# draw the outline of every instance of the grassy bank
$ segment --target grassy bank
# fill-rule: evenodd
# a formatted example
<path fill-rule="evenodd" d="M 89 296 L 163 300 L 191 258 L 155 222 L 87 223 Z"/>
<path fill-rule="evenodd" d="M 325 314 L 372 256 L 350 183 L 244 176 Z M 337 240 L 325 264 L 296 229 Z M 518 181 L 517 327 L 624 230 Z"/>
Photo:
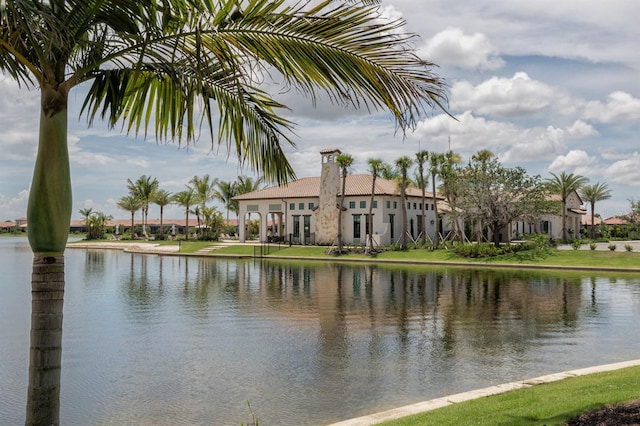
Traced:
<path fill-rule="evenodd" d="M 616 404 L 640 398 L 640 367 L 633 367 L 624 369 L 571 378 L 496 395 L 459 403 L 424 413 L 384 423 L 387 426 L 436 425 L 561 425 L 579 414 L 605 406 Z"/>
<path fill-rule="evenodd" d="M 292 246 L 273 252 L 268 256 L 287 257 L 312 258 L 331 260 L 338 260 L 412 262 L 447 263 L 465 263 L 471 265 L 529 265 L 559 267 L 581 267 L 588 268 L 640 270 L 640 252 L 626 252 L 571 250 L 560 250 L 552 249 L 536 252 L 523 252 L 487 258 L 465 258 L 457 255 L 450 250 L 434 250 L 417 249 L 402 251 L 386 251 L 374 255 L 356 254 L 335 255 L 326 253 L 328 247 L 308 246 Z M 238 245 L 220 247 L 210 254 L 252 256 L 254 251 L 254 246 Z"/>

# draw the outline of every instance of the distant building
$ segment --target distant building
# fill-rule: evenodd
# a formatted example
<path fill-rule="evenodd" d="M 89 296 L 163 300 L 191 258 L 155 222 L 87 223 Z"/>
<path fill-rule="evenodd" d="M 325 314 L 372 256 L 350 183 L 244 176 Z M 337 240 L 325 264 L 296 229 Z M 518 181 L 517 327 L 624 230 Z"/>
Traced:
<path fill-rule="evenodd" d="M 247 221 L 259 219 L 258 239 L 263 242 L 274 238 L 304 244 L 331 244 L 336 242 L 342 183 L 341 171 L 336 161 L 339 149 L 332 148 L 321 151 L 321 176 L 302 178 L 284 185 L 270 187 L 235 197 L 239 204 L 239 240 L 244 243 L 248 238 Z M 345 243 L 363 244 L 367 242 L 367 231 L 371 229 L 375 243 L 379 245 L 386 245 L 396 242 L 402 235 L 402 220 L 400 188 L 396 182 L 377 177 L 373 201 L 372 217 L 369 217 L 373 176 L 368 174 L 347 175 L 343 216 L 343 238 Z M 421 237 L 422 197 L 421 190 L 411 186 L 407 191 L 407 218 L 410 237 L 416 240 Z M 432 239 L 435 235 L 435 211 L 432 194 L 427 191 L 425 201 L 426 234 Z M 439 213 L 449 211 L 443 197 L 436 197 Z M 439 232 L 447 231 L 447 223 Z"/>

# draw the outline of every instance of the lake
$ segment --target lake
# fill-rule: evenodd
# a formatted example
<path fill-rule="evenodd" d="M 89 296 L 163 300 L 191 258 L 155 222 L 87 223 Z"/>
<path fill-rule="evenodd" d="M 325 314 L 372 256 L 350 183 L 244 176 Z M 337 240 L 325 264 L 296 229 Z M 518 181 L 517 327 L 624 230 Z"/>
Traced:
<path fill-rule="evenodd" d="M 459 392 L 581 367 L 637 359 L 640 353 L 640 276 L 607 273 L 449 268 L 423 266 L 364 265 L 241 260 L 133 254 L 110 250 L 67 249 L 66 274 L 61 392 L 61 424 L 234 425 L 251 421 L 247 400 L 262 425 L 321 425 Z M 24 424 L 27 387 L 30 322 L 30 277 L 32 256 L 25 238 L 0 237 L 0 425 Z"/>

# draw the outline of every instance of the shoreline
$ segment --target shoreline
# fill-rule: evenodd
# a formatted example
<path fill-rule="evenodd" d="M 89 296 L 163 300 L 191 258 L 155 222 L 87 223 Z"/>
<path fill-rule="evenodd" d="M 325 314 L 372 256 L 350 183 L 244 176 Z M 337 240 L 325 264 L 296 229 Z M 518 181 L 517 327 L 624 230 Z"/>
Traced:
<path fill-rule="evenodd" d="M 516 269 L 537 269 L 575 271 L 600 272 L 640 273 L 640 266 L 636 268 L 629 268 L 598 266 L 592 266 L 576 265 L 578 266 L 517 263 L 472 262 L 456 261 L 430 261 L 426 260 L 347 258 L 333 257 L 329 258 L 309 256 L 284 256 L 272 255 L 256 257 L 250 255 L 228 254 L 215 254 L 215 248 L 192 253 L 179 253 L 179 246 L 146 242 L 73 242 L 67 244 L 66 248 L 95 249 L 110 249 L 133 253 L 194 257 L 212 257 L 238 259 L 254 259 L 303 260 L 308 261 L 358 263 L 381 263 L 401 265 L 425 265 L 457 267 Z M 573 250 L 572 246 L 566 245 L 558 248 L 558 250 Z M 636 246 L 636 252 L 640 252 L 640 241 L 632 241 Z M 599 243 L 602 251 L 609 250 L 605 247 L 609 243 Z M 227 243 L 235 245 L 239 243 Z M 589 250 L 588 245 L 585 250 Z"/>

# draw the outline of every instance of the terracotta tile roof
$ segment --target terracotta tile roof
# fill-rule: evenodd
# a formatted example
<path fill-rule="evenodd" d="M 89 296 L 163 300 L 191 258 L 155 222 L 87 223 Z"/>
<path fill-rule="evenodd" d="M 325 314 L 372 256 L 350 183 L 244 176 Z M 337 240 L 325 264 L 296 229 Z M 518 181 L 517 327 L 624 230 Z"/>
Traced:
<path fill-rule="evenodd" d="M 288 198 L 310 198 L 319 196 L 320 188 L 320 177 L 305 177 L 289 183 L 286 185 L 269 187 L 260 190 L 234 197 L 235 200 L 279 199 Z M 356 174 L 352 175 L 348 175 L 346 180 L 345 191 L 346 196 L 367 196 L 371 194 L 372 180 L 372 176 L 367 174 Z M 386 195 L 399 195 L 400 192 L 399 187 L 395 181 L 383 179 L 379 177 L 376 180 L 375 195 L 379 196 Z M 421 190 L 410 186 L 407 190 L 407 196 L 421 197 Z M 431 192 L 425 192 L 426 197 L 431 198 Z M 437 196 L 438 199 L 443 199 L 443 196 Z"/>
<path fill-rule="evenodd" d="M 591 224 L 591 215 L 586 215 L 581 217 L 581 221 L 582 225 L 590 226 Z M 600 225 L 603 221 L 602 219 L 596 216 L 594 216 L 594 225 Z"/>
<path fill-rule="evenodd" d="M 604 223 L 608 225 L 624 225 L 628 224 L 628 221 L 624 219 L 617 217 L 611 217 L 604 220 Z"/>

